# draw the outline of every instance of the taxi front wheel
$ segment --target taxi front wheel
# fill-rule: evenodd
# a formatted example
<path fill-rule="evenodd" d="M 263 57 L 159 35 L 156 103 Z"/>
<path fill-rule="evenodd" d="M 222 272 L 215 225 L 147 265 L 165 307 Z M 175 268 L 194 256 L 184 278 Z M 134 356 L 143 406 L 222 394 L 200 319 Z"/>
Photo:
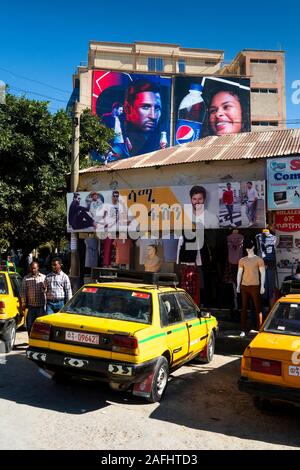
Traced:
<path fill-rule="evenodd" d="M 206 364 L 211 362 L 213 359 L 214 354 L 215 350 L 215 336 L 214 331 L 211 331 L 210 336 L 209 336 L 207 345 L 204 351 L 204 355 L 199 358 L 199 361 Z"/>
<path fill-rule="evenodd" d="M 10 352 L 13 348 L 15 343 L 16 335 L 16 324 L 15 320 L 12 320 L 4 335 L 3 334 L 3 338 L 5 346 L 5 351 L 6 353 Z"/>
<path fill-rule="evenodd" d="M 163 355 L 158 359 L 154 375 L 150 394 L 147 400 L 152 403 L 160 401 L 166 388 L 168 382 L 169 372 L 169 367 L 167 359 Z"/>

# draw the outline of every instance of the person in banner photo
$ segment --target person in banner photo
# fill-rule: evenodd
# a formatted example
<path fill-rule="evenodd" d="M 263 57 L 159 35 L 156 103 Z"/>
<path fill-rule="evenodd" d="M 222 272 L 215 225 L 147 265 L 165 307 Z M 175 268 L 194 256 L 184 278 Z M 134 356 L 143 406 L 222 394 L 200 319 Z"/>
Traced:
<path fill-rule="evenodd" d="M 70 227 L 74 230 L 78 230 L 90 228 L 94 230 L 96 226 L 94 220 L 89 211 L 89 208 L 80 205 L 81 198 L 80 193 L 73 193 L 73 200 L 69 208 L 68 216 L 68 220 Z"/>
<path fill-rule="evenodd" d="M 192 214 L 193 222 L 197 223 L 198 222 L 203 222 L 206 229 L 211 228 L 215 228 L 219 226 L 219 222 L 217 216 L 205 208 L 205 204 L 207 199 L 207 191 L 203 186 L 199 186 L 195 185 L 190 190 L 190 196 L 192 207 Z"/>
<path fill-rule="evenodd" d="M 123 158 L 130 156 L 128 151 L 128 147 L 125 141 L 125 133 L 124 124 L 125 118 L 124 109 L 123 105 L 119 102 L 114 102 L 112 106 L 112 111 L 109 113 L 103 114 L 101 118 L 102 122 L 109 128 L 114 130 L 114 137 L 110 143 L 111 151 L 112 155 L 117 155 Z"/>
<path fill-rule="evenodd" d="M 256 222 L 257 215 L 258 197 L 258 193 L 256 189 L 251 181 L 247 181 L 246 202 L 246 214 L 249 221 L 249 227 L 254 225 Z"/>
<path fill-rule="evenodd" d="M 214 135 L 219 136 L 229 134 L 235 134 L 250 131 L 250 88 L 239 83 L 234 83 L 229 81 L 211 77 L 210 79 L 206 78 L 204 87 L 203 96 L 205 102 L 208 110 L 203 128 L 203 137 L 210 135 Z"/>
<path fill-rule="evenodd" d="M 234 200 L 234 194 L 231 185 L 231 183 L 227 183 L 226 188 L 222 195 L 222 201 L 226 208 L 228 213 L 227 217 L 226 215 L 225 217 L 230 220 L 230 224 L 232 227 L 236 227 L 236 225 L 233 221 Z"/>
<path fill-rule="evenodd" d="M 145 79 L 138 79 L 129 86 L 126 92 L 124 107 L 126 118 L 125 122 L 126 140 L 127 145 L 130 156 L 136 156 L 160 149 L 160 134 L 159 123 L 162 112 L 162 105 L 160 91 L 159 87 L 155 83 Z"/>

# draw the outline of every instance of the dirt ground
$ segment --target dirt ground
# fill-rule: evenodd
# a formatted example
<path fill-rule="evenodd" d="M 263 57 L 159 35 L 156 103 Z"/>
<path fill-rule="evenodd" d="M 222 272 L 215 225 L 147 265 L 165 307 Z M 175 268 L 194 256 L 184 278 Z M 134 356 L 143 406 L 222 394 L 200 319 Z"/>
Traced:
<path fill-rule="evenodd" d="M 239 376 L 240 356 L 228 353 L 217 354 L 210 365 L 189 364 L 172 374 L 165 397 L 160 404 L 149 404 L 127 393 L 112 392 L 104 383 L 76 382 L 66 385 L 58 385 L 41 374 L 36 366 L 24 357 L 27 344 L 27 332 L 18 332 L 15 351 L 0 358 L 0 449 L 89 449 L 93 450 L 142 449 L 174 450 L 179 449 L 290 449 L 300 448 L 300 409 L 278 406 L 272 412 L 262 413 L 254 408 L 251 397 L 238 391 L 237 382 Z"/>

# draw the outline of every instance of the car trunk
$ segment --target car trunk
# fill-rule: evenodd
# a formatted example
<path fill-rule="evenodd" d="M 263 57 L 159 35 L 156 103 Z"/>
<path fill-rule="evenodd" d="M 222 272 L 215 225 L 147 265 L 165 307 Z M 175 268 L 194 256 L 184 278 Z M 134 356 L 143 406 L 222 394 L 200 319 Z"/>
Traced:
<path fill-rule="evenodd" d="M 119 335 L 128 337 L 132 336 L 138 331 L 148 327 L 149 325 L 112 319 L 63 313 L 59 313 L 42 318 L 44 322 L 51 324 L 51 330 L 49 346 L 50 349 L 61 351 L 67 351 L 80 354 L 92 355 L 100 358 L 111 359 L 113 356 L 112 348 L 114 335 Z"/>
<path fill-rule="evenodd" d="M 259 358 L 281 362 L 282 366 L 282 371 L 280 381 L 284 387 L 285 386 L 300 387 L 300 336 L 295 336 L 280 334 L 274 334 L 267 332 L 262 332 L 256 336 L 256 338 L 250 343 L 250 348 L 246 350 L 246 354 L 248 357 Z"/>

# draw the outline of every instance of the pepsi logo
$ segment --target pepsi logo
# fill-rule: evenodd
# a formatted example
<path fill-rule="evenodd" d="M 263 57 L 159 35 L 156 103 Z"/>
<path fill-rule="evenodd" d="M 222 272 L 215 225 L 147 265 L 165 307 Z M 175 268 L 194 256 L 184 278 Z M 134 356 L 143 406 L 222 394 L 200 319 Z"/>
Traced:
<path fill-rule="evenodd" d="M 187 125 L 183 125 L 179 126 L 176 132 L 176 142 L 179 144 L 183 144 L 189 142 L 193 142 L 191 141 L 195 140 L 195 133 L 192 127 L 191 127 Z"/>

